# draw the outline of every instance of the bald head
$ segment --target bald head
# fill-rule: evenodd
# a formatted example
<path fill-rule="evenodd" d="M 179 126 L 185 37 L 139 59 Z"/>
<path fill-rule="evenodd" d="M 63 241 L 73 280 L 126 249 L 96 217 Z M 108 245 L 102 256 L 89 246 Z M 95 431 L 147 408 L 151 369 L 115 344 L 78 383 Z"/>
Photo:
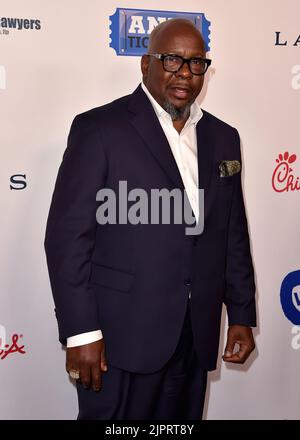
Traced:
<path fill-rule="evenodd" d="M 161 23 L 154 28 L 150 35 L 148 47 L 148 53 L 153 53 L 159 51 L 161 46 L 165 39 L 169 39 L 180 35 L 185 34 L 193 35 L 199 42 L 199 47 L 203 50 L 205 47 L 205 43 L 201 34 L 197 27 L 190 20 L 181 18 L 176 18 Z"/>
<path fill-rule="evenodd" d="M 204 77 L 204 73 L 192 73 L 190 66 L 191 59 L 195 65 L 200 66 L 205 62 L 206 51 L 205 48 L 205 43 L 200 32 L 190 20 L 182 19 L 172 19 L 162 23 L 155 27 L 150 36 L 148 49 L 148 53 L 142 57 L 141 66 L 144 84 L 155 99 L 171 116 L 172 120 L 181 125 L 187 118 L 190 111 L 190 107 L 202 89 Z M 168 62 L 172 64 L 172 57 L 183 61 L 182 65 L 176 70 L 168 69 L 169 65 L 165 65 L 165 58 L 168 58 Z"/>

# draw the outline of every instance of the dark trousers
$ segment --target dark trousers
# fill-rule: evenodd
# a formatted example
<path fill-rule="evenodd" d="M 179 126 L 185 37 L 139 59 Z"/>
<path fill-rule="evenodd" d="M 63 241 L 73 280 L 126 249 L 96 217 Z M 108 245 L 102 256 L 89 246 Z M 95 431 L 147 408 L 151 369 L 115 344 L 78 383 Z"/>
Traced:
<path fill-rule="evenodd" d="M 78 420 L 177 420 L 201 420 L 203 410 L 208 372 L 200 368 L 194 348 L 190 317 L 190 306 L 188 305 L 184 323 L 178 344 L 173 355 L 164 367 L 155 373 L 143 374 L 133 373 L 119 369 L 108 364 L 108 371 L 102 375 L 102 385 L 100 393 L 84 389 L 81 384 L 77 383 L 79 410 Z"/>

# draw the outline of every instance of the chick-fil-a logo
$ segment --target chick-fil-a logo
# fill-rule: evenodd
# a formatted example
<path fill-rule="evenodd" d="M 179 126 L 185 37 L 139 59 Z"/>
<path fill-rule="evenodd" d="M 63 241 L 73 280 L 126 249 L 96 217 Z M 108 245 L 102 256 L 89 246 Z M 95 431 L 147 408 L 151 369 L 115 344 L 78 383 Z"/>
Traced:
<path fill-rule="evenodd" d="M 20 345 L 19 342 L 19 338 L 20 340 L 23 336 L 24 335 L 13 334 L 11 340 L 12 341 L 8 343 L 7 339 L 5 339 L 5 335 L 4 328 L 3 326 L 0 326 L 2 330 L 1 333 L 2 334 L 0 348 L 0 360 L 3 360 L 8 356 L 14 353 L 16 353 L 25 354 L 24 345 Z"/>
<path fill-rule="evenodd" d="M 287 151 L 283 154 L 279 154 L 278 158 L 276 159 L 277 165 L 274 171 L 272 178 L 272 186 L 274 190 L 279 193 L 293 191 L 300 191 L 300 177 L 296 177 L 293 173 L 293 168 L 292 170 L 291 165 L 297 160 L 297 156 L 294 154 L 290 155 Z"/>

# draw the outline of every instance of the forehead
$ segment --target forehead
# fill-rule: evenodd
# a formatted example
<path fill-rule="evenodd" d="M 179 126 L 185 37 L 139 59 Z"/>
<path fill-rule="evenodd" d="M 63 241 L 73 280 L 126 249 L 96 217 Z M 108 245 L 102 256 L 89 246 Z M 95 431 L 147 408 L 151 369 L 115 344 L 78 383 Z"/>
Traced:
<path fill-rule="evenodd" d="M 170 29 L 166 28 L 159 33 L 155 39 L 152 46 L 152 50 L 162 53 L 175 53 L 180 55 L 189 56 L 203 56 L 205 53 L 205 45 L 203 40 L 198 32 L 191 27 L 175 27 Z"/>

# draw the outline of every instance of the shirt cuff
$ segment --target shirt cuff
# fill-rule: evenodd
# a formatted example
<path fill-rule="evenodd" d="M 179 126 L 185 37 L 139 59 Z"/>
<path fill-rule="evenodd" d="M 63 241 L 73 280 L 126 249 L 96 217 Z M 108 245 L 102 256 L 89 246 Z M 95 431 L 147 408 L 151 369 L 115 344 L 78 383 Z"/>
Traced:
<path fill-rule="evenodd" d="M 70 337 L 67 338 L 67 348 L 70 348 L 87 344 L 98 341 L 99 340 L 103 338 L 103 336 L 101 330 L 97 330 L 95 331 L 94 331 L 83 333 Z"/>

